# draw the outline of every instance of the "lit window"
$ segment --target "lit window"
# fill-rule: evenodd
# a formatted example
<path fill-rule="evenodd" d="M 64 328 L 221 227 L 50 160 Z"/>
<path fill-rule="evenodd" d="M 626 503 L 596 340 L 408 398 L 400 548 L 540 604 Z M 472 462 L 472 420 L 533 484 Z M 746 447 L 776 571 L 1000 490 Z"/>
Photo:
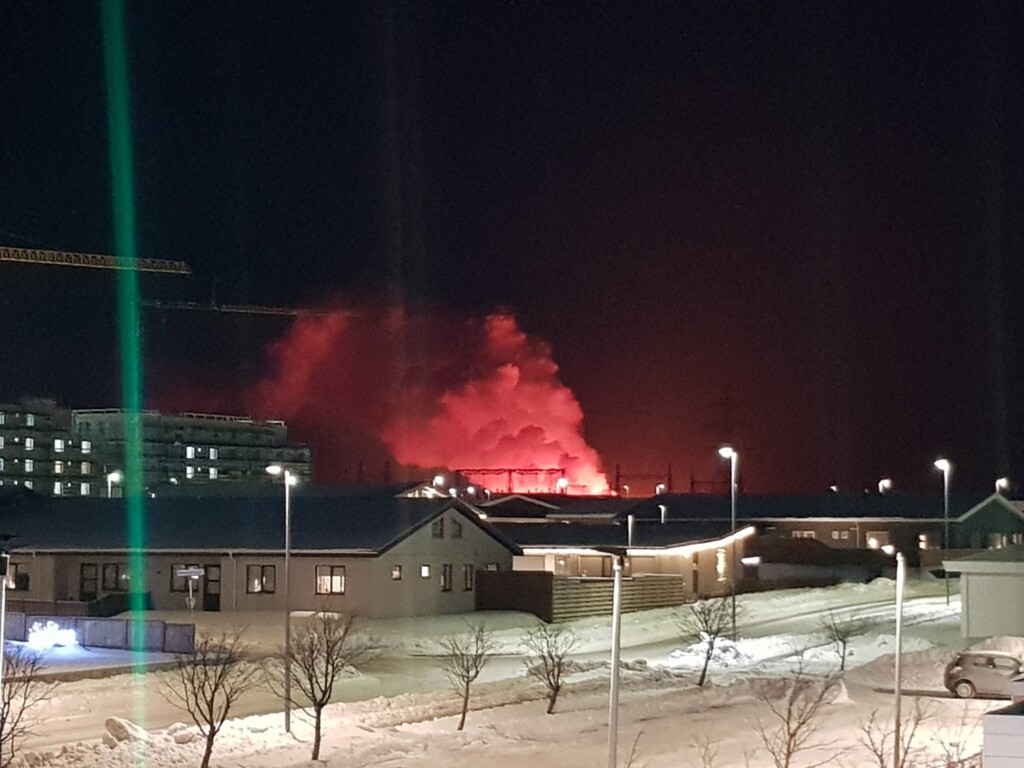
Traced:
<path fill-rule="evenodd" d="M 27 413 L 25 417 L 26 426 L 31 427 L 35 427 L 35 418 L 34 414 Z"/>
<path fill-rule="evenodd" d="M 716 569 L 717 579 L 719 582 L 723 582 L 727 580 L 727 565 L 726 550 L 723 548 L 719 548 L 716 552 Z"/>
<path fill-rule="evenodd" d="M 53 495 L 62 495 L 62 483 L 59 481 L 55 481 L 53 485 Z"/>
<path fill-rule="evenodd" d="M 32 473 L 34 470 L 34 459 L 24 459 L 24 469 L 25 473 Z"/>
<path fill-rule="evenodd" d="M 472 591 L 474 587 L 475 568 L 473 564 L 463 564 L 463 587 L 464 591 Z"/>
<path fill-rule="evenodd" d="M 185 458 L 190 459 L 195 459 L 195 446 L 187 446 L 185 450 Z"/>
<path fill-rule="evenodd" d="M 102 589 L 107 592 L 126 591 L 130 580 L 126 564 L 119 563 L 104 563 L 102 569 Z"/>
<path fill-rule="evenodd" d="M 336 566 L 318 565 L 316 568 L 316 595 L 341 594 L 345 594 L 346 580 L 345 566 Z"/>
<path fill-rule="evenodd" d="M 82 475 L 90 475 L 92 472 L 92 463 L 88 461 L 82 461 L 80 466 L 80 470 Z"/>
<path fill-rule="evenodd" d="M 91 484 L 88 482 L 80 482 L 80 496 L 89 496 L 91 493 Z"/>
<path fill-rule="evenodd" d="M 84 454 L 91 454 L 91 440 L 81 440 L 81 452 Z"/>
<path fill-rule="evenodd" d="M 4 461 L 3 457 L 0 457 L 0 471 L 1 473 L 4 469 Z"/>
<path fill-rule="evenodd" d="M 2 435 L 0 435 L 0 449 L 3 449 L 5 446 L 5 437 Z"/>
<path fill-rule="evenodd" d="M 499 565 L 496 563 L 489 563 L 485 565 L 485 571 L 490 572 L 499 572 Z"/>
<path fill-rule="evenodd" d="M 453 568 L 452 564 L 446 563 L 442 564 L 441 585 L 442 591 L 451 591 L 452 587 L 452 572 Z"/>
<path fill-rule="evenodd" d="M 6 412 L 2 411 L 0 411 L 0 425 L 2 425 L 6 423 Z"/>
<path fill-rule="evenodd" d="M 34 450 L 34 442 L 35 442 L 33 437 L 26 437 L 25 439 L 24 446 L 25 450 L 29 451 Z"/>
<path fill-rule="evenodd" d="M 217 479 L 218 475 L 218 469 L 215 467 L 210 467 L 208 471 L 210 480 Z"/>
<path fill-rule="evenodd" d="M 831 538 L 834 540 L 839 540 L 840 536 L 840 532 L 834 529 L 831 533 Z"/>
<path fill-rule="evenodd" d="M 270 565 L 248 565 L 246 572 L 246 591 L 250 594 L 264 593 L 271 594 L 275 593 L 276 589 L 276 566 Z"/>
<path fill-rule="evenodd" d="M 65 440 L 57 438 L 59 439 L 54 439 L 53 448 L 55 453 L 63 453 L 65 449 Z"/>
<path fill-rule="evenodd" d="M 215 447 L 211 447 L 209 450 L 209 458 L 212 460 L 217 460 L 219 455 L 219 449 Z"/>
<path fill-rule="evenodd" d="M 430 577 L 430 564 L 422 564 L 420 570 L 421 577 L 426 579 Z"/>
<path fill-rule="evenodd" d="M 190 465 L 186 466 L 186 479 L 190 479 L 194 478 L 195 474 L 195 467 Z"/>
<path fill-rule="evenodd" d="M 849 532 L 848 530 L 844 530 L 841 534 L 841 538 L 844 540 L 848 540 L 849 538 Z"/>
<path fill-rule="evenodd" d="M 54 462 L 54 474 L 62 474 L 64 471 L 64 462 L 59 460 Z"/>
<path fill-rule="evenodd" d="M 24 482 L 24 487 L 30 490 L 34 488 L 34 482 L 31 480 L 27 480 L 25 481 Z"/>
<path fill-rule="evenodd" d="M 391 576 L 392 580 L 402 580 L 402 565 L 394 565 L 391 570 Z"/>

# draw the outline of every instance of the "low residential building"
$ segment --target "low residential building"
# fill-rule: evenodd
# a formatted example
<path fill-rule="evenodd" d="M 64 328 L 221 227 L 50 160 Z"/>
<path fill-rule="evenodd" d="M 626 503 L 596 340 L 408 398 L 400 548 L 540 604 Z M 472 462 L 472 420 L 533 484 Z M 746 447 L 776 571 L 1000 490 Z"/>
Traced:
<path fill-rule="evenodd" d="M 1006 547 L 951 557 L 942 562 L 946 570 L 959 575 L 961 600 L 961 634 L 966 637 L 1024 636 L 1024 602 L 1017 597 L 1024 591 L 1024 543 Z"/>
<path fill-rule="evenodd" d="M 192 593 L 197 611 L 270 611 L 323 609 L 376 618 L 469 612 L 476 608 L 476 577 L 482 571 L 508 571 L 519 549 L 483 520 L 475 509 L 457 499 L 394 498 L 375 491 L 361 495 L 336 490 L 296 489 L 291 500 L 291 541 L 287 585 L 285 581 L 285 524 L 282 495 L 144 499 L 142 519 L 131 523 L 127 506 L 122 500 L 7 498 L 0 507 L 4 530 L 13 533 L 9 597 L 22 601 L 90 601 L 144 590 L 153 609 L 184 610 Z M 133 549 L 141 554 L 144 574 L 132 573 Z M 143 531 L 143 541 L 128 540 L 132 529 Z"/>

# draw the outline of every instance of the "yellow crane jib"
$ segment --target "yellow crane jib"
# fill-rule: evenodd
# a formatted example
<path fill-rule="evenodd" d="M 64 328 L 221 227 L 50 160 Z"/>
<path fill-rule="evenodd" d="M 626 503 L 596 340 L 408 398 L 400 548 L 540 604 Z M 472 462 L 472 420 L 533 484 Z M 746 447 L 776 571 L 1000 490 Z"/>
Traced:
<path fill-rule="evenodd" d="M 133 269 L 137 271 L 183 275 L 192 275 L 192 269 L 186 262 L 143 258 L 132 260 L 109 255 L 17 248 L 0 246 L 0 261 L 25 263 L 30 264 L 102 269 Z"/>

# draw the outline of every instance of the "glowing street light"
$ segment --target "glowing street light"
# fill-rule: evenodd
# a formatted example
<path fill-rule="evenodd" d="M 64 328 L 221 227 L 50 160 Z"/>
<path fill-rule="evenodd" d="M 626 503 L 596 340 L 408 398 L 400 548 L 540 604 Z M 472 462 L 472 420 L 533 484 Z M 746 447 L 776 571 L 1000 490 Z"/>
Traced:
<path fill-rule="evenodd" d="M 566 494 L 569 483 L 567 478 L 563 476 L 559 478 L 556 482 L 556 487 L 559 493 Z"/>
<path fill-rule="evenodd" d="M 115 470 L 106 474 L 107 490 L 108 492 L 107 497 L 108 499 L 112 497 L 112 488 L 113 484 L 122 482 L 123 478 L 123 473 L 119 470 Z"/>
<path fill-rule="evenodd" d="M 290 581 L 289 574 L 291 539 L 291 486 L 297 484 L 297 477 L 289 470 L 277 464 L 266 466 L 266 471 L 273 476 L 283 476 L 284 484 L 284 519 L 285 525 L 284 558 L 285 622 L 284 665 L 284 705 L 285 727 L 286 732 L 291 733 L 291 651 L 290 620 Z"/>
<path fill-rule="evenodd" d="M 883 478 L 878 483 L 878 491 L 880 495 L 884 495 L 886 492 L 891 490 L 893 486 L 893 481 L 889 478 Z"/>
<path fill-rule="evenodd" d="M 998 493 L 1009 490 L 1010 486 L 1009 478 L 1005 477 L 1001 477 L 995 481 L 995 492 Z"/>
<path fill-rule="evenodd" d="M 949 525 L 949 507 L 950 485 L 950 477 L 953 466 L 949 460 L 945 458 L 939 458 L 934 463 L 934 467 L 943 473 L 944 497 L 944 535 L 943 546 L 944 550 L 950 549 Z M 946 590 L 946 600 L 947 606 L 950 602 L 949 573 L 944 571 Z"/>
<path fill-rule="evenodd" d="M 434 476 L 432 483 L 435 487 L 442 487 L 445 483 L 445 478 L 443 474 L 438 474 Z"/>
<path fill-rule="evenodd" d="M 720 457 L 730 461 L 730 511 L 732 540 L 731 545 L 731 554 L 730 581 L 732 640 L 736 642 L 736 579 L 735 568 L 736 562 L 735 551 L 737 544 L 735 535 L 736 529 L 736 509 L 738 453 L 729 445 L 719 448 L 718 453 Z"/>

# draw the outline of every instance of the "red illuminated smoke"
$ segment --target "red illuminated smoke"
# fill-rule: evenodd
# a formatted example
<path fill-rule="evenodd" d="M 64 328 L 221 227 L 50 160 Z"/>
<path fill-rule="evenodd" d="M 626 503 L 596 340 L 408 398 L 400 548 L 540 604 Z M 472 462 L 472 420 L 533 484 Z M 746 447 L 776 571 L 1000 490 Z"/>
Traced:
<path fill-rule="evenodd" d="M 524 333 L 510 313 L 494 314 L 481 321 L 459 321 L 421 313 L 373 310 L 299 319 L 269 351 L 274 371 L 255 389 L 253 409 L 257 416 L 288 419 L 294 437 L 309 442 L 315 451 L 314 463 L 321 478 L 333 481 L 344 479 L 340 470 L 361 461 L 374 461 L 384 448 L 398 463 L 426 468 L 563 469 L 571 493 L 606 493 L 609 487 L 596 452 L 581 435 L 583 413 L 575 396 L 560 380 L 548 344 Z M 513 477 L 516 490 L 554 490 L 558 474 L 518 472 Z M 507 474 L 470 476 L 471 481 L 500 490 L 507 486 Z"/>

